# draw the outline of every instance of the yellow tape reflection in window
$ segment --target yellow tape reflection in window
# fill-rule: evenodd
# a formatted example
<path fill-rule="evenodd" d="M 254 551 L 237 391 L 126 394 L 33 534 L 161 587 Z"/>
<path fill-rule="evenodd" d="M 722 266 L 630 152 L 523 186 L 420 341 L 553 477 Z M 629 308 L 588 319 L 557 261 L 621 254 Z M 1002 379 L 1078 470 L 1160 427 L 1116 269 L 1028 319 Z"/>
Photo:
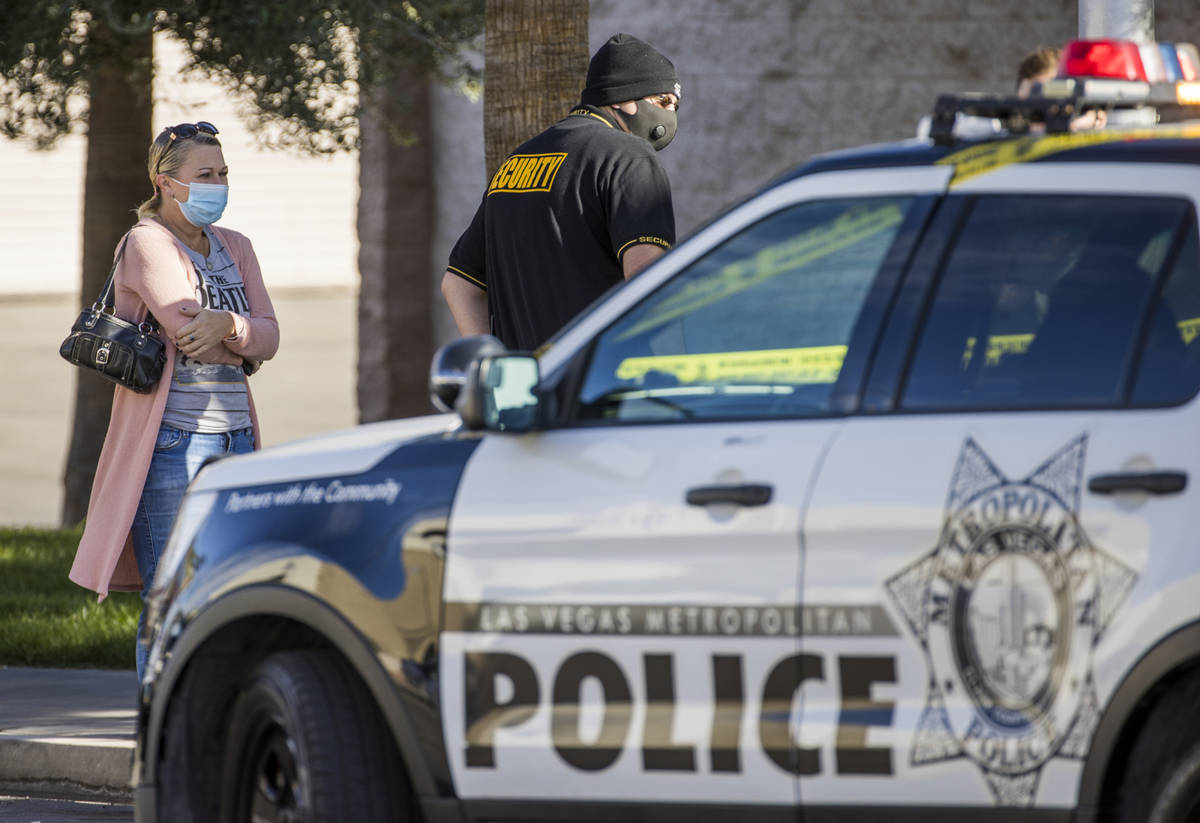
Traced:
<path fill-rule="evenodd" d="M 1034 333 L 1010 335 L 997 335 L 989 338 L 985 362 L 987 366 L 997 366 L 1006 354 L 1024 354 L 1034 338 Z M 1184 344 L 1188 344 L 1200 334 L 1200 317 L 1178 321 L 1177 326 Z M 972 358 L 976 341 L 976 337 L 968 337 L 963 355 L 963 368 L 967 366 Z"/>
<path fill-rule="evenodd" d="M 640 380 L 650 372 L 660 372 L 672 375 L 682 383 L 718 383 L 743 382 L 791 384 L 835 383 L 846 352 L 846 346 L 833 346 L 679 355 L 635 357 L 625 359 L 618 367 L 616 375 L 621 380 Z"/>
<path fill-rule="evenodd" d="M 751 382 L 800 385 L 834 383 L 838 377 L 846 352 L 846 346 L 832 346 L 677 355 L 633 357 L 622 360 L 615 373 L 620 380 L 641 381 L 649 372 L 659 372 L 671 375 L 682 383 L 712 383 Z M 986 359 L 986 366 L 997 366 L 1007 354 L 1025 354 L 1034 337 L 1033 333 L 1007 335 L 996 335 L 989 338 Z M 1200 317 L 1179 321 L 1178 326 L 1185 344 L 1200 335 Z M 976 337 L 968 337 L 963 355 L 963 366 L 967 367 L 973 355 Z"/>
<path fill-rule="evenodd" d="M 1183 320 L 1178 322 L 1178 326 L 1184 343 L 1189 345 L 1200 333 L 1200 317 Z"/>
<path fill-rule="evenodd" d="M 900 207 L 894 204 L 869 210 L 852 210 L 827 223 L 785 241 L 763 248 L 751 257 L 724 266 L 712 276 L 698 279 L 670 298 L 658 304 L 641 322 L 626 330 L 616 339 L 624 340 L 710 305 L 781 274 L 801 267 L 861 242 L 900 223 L 905 215 Z"/>
<path fill-rule="evenodd" d="M 1005 354 L 1024 354 L 1034 337 L 1032 333 L 1027 334 L 1005 335 L 997 335 L 989 338 L 985 362 L 987 366 L 997 366 Z M 970 363 L 976 342 L 976 337 L 969 337 L 966 342 L 966 346 L 963 356 L 963 364 L 964 368 Z"/>

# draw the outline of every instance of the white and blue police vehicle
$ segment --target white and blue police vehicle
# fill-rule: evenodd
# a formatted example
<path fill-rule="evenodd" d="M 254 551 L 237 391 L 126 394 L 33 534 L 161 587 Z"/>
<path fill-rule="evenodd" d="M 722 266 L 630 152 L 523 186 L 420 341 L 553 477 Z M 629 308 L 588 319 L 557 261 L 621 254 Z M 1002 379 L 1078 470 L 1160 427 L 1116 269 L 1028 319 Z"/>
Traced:
<path fill-rule="evenodd" d="M 1200 331 L 1200 124 L 1181 119 L 1200 98 L 1195 49 L 1102 42 L 1072 45 L 1063 75 L 1029 99 L 963 96 L 939 100 L 928 138 L 819 157 L 737 206 L 585 312 L 536 356 L 507 352 L 491 337 L 460 339 L 439 352 L 430 385 L 449 414 L 370 425 L 210 464 L 188 492 L 151 595 L 151 660 L 141 695 L 134 773 L 138 821 L 805 821 L 986 821 L 1184 823 L 1200 819 Z M 1134 124 L 1074 132 L 1080 115 L 1096 107 L 1133 113 Z M 955 128 L 972 118 L 996 127 L 967 140 Z"/>

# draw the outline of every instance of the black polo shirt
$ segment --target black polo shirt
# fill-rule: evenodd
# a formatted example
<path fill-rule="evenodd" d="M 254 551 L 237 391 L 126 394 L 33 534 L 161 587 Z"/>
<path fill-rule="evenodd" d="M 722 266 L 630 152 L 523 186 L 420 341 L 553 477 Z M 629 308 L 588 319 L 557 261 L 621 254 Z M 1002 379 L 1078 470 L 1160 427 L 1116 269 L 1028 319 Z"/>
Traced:
<path fill-rule="evenodd" d="M 675 240 L 673 211 L 668 179 L 648 141 L 621 131 L 600 109 L 583 105 L 555 125 L 520 146 L 497 170 L 469 227 L 459 239 L 450 255 L 449 270 L 487 290 L 492 332 L 513 350 L 534 350 L 623 276 L 621 258 L 628 248 L 645 242 L 668 248 Z"/>

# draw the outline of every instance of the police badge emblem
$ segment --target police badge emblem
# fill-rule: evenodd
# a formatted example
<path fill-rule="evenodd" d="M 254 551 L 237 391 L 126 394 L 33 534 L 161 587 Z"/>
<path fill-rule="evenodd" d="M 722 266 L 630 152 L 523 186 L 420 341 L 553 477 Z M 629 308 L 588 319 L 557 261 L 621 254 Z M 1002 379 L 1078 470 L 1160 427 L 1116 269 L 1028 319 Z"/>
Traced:
<path fill-rule="evenodd" d="M 1092 651 L 1135 582 L 1135 572 L 1091 544 L 1078 519 L 1087 436 L 1079 436 L 1021 481 L 1008 481 L 972 438 L 965 441 L 951 480 L 944 526 L 935 549 L 888 580 L 885 586 L 923 649 L 929 673 L 926 702 L 913 738 L 911 765 L 918 766 L 966 757 L 980 769 L 998 806 L 1031 806 L 1042 768 L 1052 758 L 1083 759 L 1099 720 L 1098 701 L 1092 675 Z"/>

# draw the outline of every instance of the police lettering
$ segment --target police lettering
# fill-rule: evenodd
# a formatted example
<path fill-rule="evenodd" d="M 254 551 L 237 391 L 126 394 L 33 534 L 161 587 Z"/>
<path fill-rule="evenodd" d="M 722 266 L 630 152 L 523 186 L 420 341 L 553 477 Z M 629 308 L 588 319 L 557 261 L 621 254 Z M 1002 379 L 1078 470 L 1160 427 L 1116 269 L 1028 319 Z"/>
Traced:
<path fill-rule="evenodd" d="M 613 635 L 740 636 L 768 637 L 779 636 L 869 636 L 894 635 L 895 631 L 885 613 L 876 606 L 807 605 L 803 607 L 762 606 L 634 606 L 610 604 L 561 604 L 484 603 L 463 605 L 464 612 L 471 615 L 473 622 L 462 624 L 461 629 L 488 633 Z"/>
<path fill-rule="evenodd" d="M 630 678 L 617 661 L 600 651 L 581 651 L 565 659 L 554 674 L 550 697 L 551 745 L 565 763 L 581 771 L 594 772 L 610 768 L 631 744 L 630 735 L 633 699 Z M 479 651 L 464 656 L 465 762 L 468 768 L 496 769 L 495 736 L 499 729 L 518 727 L 529 720 L 543 701 L 534 664 L 516 653 Z M 865 746 L 867 726 L 891 726 L 895 704 L 870 699 L 873 684 L 897 682 L 893 657 L 843 656 L 836 658 L 841 684 L 841 708 L 838 719 L 834 767 L 838 774 L 891 775 L 891 748 Z M 782 771 L 796 775 L 816 775 L 824 769 L 820 749 L 801 747 L 793 740 L 790 721 L 793 703 L 806 682 L 826 680 L 825 660 L 817 654 L 795 654 L 775 662 L 763 682 L 756 736 L 763 752 Z M 695 745 L 679 742 L 675 736 L 677 711 L 676 680 L 673 655 L 647 652 L 643 655 L 641 676 L 645 689 L 645 720 L 639 747 L 642 767 L 647 772 L 697 772 L 699 755 Z M 709 766 L 714 773 L 738 773 L 743 769 L 740 736 L 745 706 L 742 656 L 714 654 L 711 658 L 713 712 L 708 737 Z M 580 731 L 583 682 L 591 677 L 599 686 L 602 698 L 599 732 L 586 741 Z M 531 617 L 516 610 L 500 619 L 515 624 L 528 621 Z"/>

